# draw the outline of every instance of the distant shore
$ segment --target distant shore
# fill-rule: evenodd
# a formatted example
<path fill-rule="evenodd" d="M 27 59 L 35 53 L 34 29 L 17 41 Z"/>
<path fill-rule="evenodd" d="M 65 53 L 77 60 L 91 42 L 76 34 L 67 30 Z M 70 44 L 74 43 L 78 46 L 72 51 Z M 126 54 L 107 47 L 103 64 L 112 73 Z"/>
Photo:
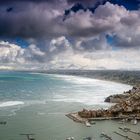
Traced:
<path fill-rule="evenodd" d="M 132 71 L 124 70 L 89 70 L 73 69 L 75 70 L 71 69 L 70 70 L 66 69 L 55 69 L 57 70 L 52 69 L 52 70 L 41 71 L 37 70 L 32 71 L 26 70 L 15 70 L 13 71 L 20 72 L 41 73 L 52 74 L 56 74 L 69 75 L 85 77 L 97 79 L 104 80 L 112 81 L 121 83 L 126 84 L 133 86 L 135 86 L 140 87 L 140 71 L 136 71 L 135 69 L 135 71 L 131 70 Z M 7 70 L 10 71 L 12 70 Z"/>
<path fill-rule="evenodd" d="M 87 77 L 96 79 L 112 81 L 121 83 L 126 84 L 133 86 L 135 86 L 140 87 L 140 71 L 135 71 L 119 70 L 50 70 L 46 72 L 41 71 L 43 72 L 40 73 L 56 74 L 70 75 L 77 76 Z"/>

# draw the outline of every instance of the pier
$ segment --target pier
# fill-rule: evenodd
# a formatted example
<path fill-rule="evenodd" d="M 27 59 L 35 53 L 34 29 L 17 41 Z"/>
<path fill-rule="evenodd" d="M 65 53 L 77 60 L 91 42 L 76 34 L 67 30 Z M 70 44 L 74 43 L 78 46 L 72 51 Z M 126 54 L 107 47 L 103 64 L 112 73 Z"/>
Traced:
<path fill-rule="evenodd" d="M 131 132 L 132 133 L 140 136 L 140 132 L 136 132 L 130 129 L 131 128 L 125 128 L 127 127 L 124 128 L 120 127 L 118 128 L 124 132 Z"/>
<path fill-rule="evenodd" d="M 84 123 L 84 124 L 89 120 L 85 118 L 81 118 L 78 114 L 79 113 L 68 113 L 70 114 L 66 114 L 66 116 L 76 122 L 80 123 Z"/>
<path fill-rule="evenodd" d="M 89 122 L 96 121 L 112 120 L 121 120 L 125 119 L 129 120 L 133 120 L 133 117 L 128 117 L 130 116 L 126 117 L 127 116 L 121 117 L 102 117 L 88 118 L 83 118 L 79 115 L 78 115 L 77 111 L 76 113 L 72 113 L 66 114 L 66 116 L 76 122 L 81 123 Z M 140 120 L 140 117 L 135 118 L 138 120 Z"/>
<path fill-rule="evenodd" d="M 114 131 L 115 135 L 116 134 L 129 140 L 135 140 L 131 138 L 126 135 L 124 135 L 118 132 Z"/>
<path fill-rule="evenodd" d="M 105 133 L 101 133 L 100 137 L 103 137 L 107 139 L 105 140 L 112 140 L 112 138 L 106 134 Z"/>
<path fill-rule="evenodd" d="M 36 134 L 19 134 L 27 137 L 27 140 L 35 140 L 35 138 L 31 137 Z"/>

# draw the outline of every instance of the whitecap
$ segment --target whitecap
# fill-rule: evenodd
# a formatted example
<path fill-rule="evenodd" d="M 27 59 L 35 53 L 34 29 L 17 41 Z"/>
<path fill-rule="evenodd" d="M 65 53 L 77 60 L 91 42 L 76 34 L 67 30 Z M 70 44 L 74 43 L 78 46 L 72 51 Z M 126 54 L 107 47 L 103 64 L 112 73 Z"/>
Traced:
<path fill-rule="evenodd" d="M 7 101 L 5 102 L 1 102 L 0 104 L 0 108 L 5 107 L 15 106 L 19 105 L 23 105 L 25 103 L 21 101 Z"/>
<path fill-rule="evenodd" d="M 47 113 L 41 112 L 36 113 L 39 115 L 45 115 Z"/>

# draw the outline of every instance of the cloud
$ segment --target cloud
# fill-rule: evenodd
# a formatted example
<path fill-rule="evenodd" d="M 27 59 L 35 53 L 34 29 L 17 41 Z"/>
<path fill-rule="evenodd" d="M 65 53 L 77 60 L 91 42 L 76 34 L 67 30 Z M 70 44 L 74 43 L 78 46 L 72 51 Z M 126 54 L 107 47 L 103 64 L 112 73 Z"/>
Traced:
<path fill-rule="evenodd" d="M 50 52 L 53 53 L 55 52 L 56 53 L 65 51 L 71 48 L 71 44 L 70 43 L 66 38 L 65 36 L 62 36 L 51 40 L 50 43 Z"/>
<path fill-rule="evenodd" d="M 82 38 L 92 38 L 101 36 L 105 36 L 108 34 L 114 37 L 115 36 L 114 42 L 115 46 L 138 46 L 139 40 L 138 42 L 139 34 L 139 26 L 140 22 L 139 17 L 139 11 L 127 11 L 124 7 L 112 4 L 108 2 L 106 4 L 98 6 L 98 7 L 93 14 L 90 10 L 83 11 L 85 10 L 80 10 L 76 12 L 71 12 L 69 16 L 63 22 L 65 8 L 71 6 L 66 1 L 60 4 L 58 2 L 57 6 L 52 2 L 48 3 L 43 1 L 37 4 L 35 2 L 29 1 L 28 4 L 24 1 L 22 4 L 18 2 L 13 5 L 13 10 L 7 13 L 5 5 L 0 6 L 0 36 L 13 38 L 18 37 L 25 39 L 29 39 L 32 38 L 37 40 L 44 39 L 50 40 L 57 37 L 64 36 L 78 40 Z M 136 31 L 134 34 L 134 29 Z M 95 45 L 98 46 L 100 45 Z"/>
<path fill-rule="evenodd" d="M 138 54 L 140 53 L 140 50 L 133 49 L 127 50 L 129 49 L 122 49 L 124 50 L 120 50 L 114 51 L 115 50 L 102 51 L 95 53 L 91 53 L 87 55 L 87 57 L 93 60 L 95 60 L 96 64 L 95 63 L 95 68 L 102 67 L 106 68 L 107 69 L 125 69 L 130 70 L 135 69 L 139 70 L 140 66 L 139 62 L 140 60 L 140 58 Z"/>
<path fill-rule="evenodd" d="M 126 50 L 118 50 L 117 52 L 112 50 L 104 51 L 90 52 L 86 52 L 81 54 L 79 53 L 69 52 L 61 53 L 53 58 L 51 62 L 50 60 L 51 65 L 49 66 L 52 68 L 57 68 L 55 69 L 62 68 L 67 69 L 71 68 L 82 69 L 121 69 L 134 70 L 139 70 L 140 68 L 140 63 L 139 65 L 140 58 L 139 56 L 140 50 L 128 50 L 124 49 Z"/>
<path fill-rule="evenodd" d="M 68 19 L 64 22 L 63 20 L 66 7 L 69 7 L 68 3 L 63 3 L 55 5 L 56 4 L 48 3 L 41 3 L 37 4 L 32 2 L 28 2 L 28 4 L 25 2 L 21 3 L 23 4 L 18 3 L 14 4 L 13 9 L 12 11 L 7 13 L 6 9 L 5 11 L 5 6 L 1 6 L 0 21 L 0 34 L 1 36 L 12 37 L 16 37 L 16 36 L 24 38 L 40 38 L 44 37 L 49 38 L 58 37 L 63 35 L 72 37 L 73 36 L 79 37 L 92 36 L 96 35 L 109 30 L 112 29 L 113 24 L 109 23 L 112 20 L 105 17 L 107 14 L 108 16 L 106 17 L 112 16 L 116 16 L 115 11 L 111 16 L 110 11 L 112 14 L 112 9 L 108 8 L 111 7 L 115 9 L 113 10 L 120 9 L 116 6 L 114 6 L 109 3 L 108 3 L 104 6 L 100 6 L 95 14 L 94 14 L 90 11 L 86 11 L 81 10 L 76 13 L 71 13 Z M 103 14 L 104 16 L 100 16 Z M 106 15 L 104 13 L 105 11 Z M 120 10 L 122 9 L 121 7 Z M 117 13 L 118 15 L 118 10 Z"/>
<path fill-rule="evenodd" d="M 20 3 L 16 3 L 13 5 L 13 9 L 12 11 L 7 13 L 5 5 L 0 6 L 0 11 L 1 9 L 0 16 L 0 34 L 1 36 L 10 37 L 32 38 L 39 38 L 47 36 L 47 37 L 56 36 L 62 34 L 63 30 L 60 32 L 62 28 L 61 25 L 63 23 L 59 23 L 61 20 L 61 16 L 63 15 L 63 11 L 62 7 L 66 6 L 65 5 L 65 3 L 61 4 L 56 4 L 59 6 L 54 5 L 51 3 L 38 3 L 38 4 L 31 2 L 23 2 L 22 4 Z"/>
<path fill-rule="evenodd" d="M 1 51 L 0 56 L 0 62 L 3 63 L 22 63 L 24 61 L 21 56 L 24 54 L 24 50 L 22 49 L 18 46 L 14 44 L 10 44 L 7 42 L 2 42 L 4 41 L 0 42 L 0 53 Z"/>
<path fill-rule="evenodd" d="M 8 68 L 23 69 L 37 69 L 60 68 L 71 68 L 94 69 L 102 68 L 107 69 L 140 69 L 139 61 L 140 61 L 139 53 L 140 43 L 139 39 L 140 37 L 140 10 L 130 11 L 125 8 L 125 7 L 114 4 L 107 2 L 103 5 L 99 5 L 93 13 L 91 10 L 85 10 L 81 9 L 75 12 L 71 11 L 64 21 L 65 11 L 73 6 L 74 1 L 70 0 L 55 4 L 53 4 L 57 1 L 38 1 L 34 2 L 31 0 L 27 2 L 27 1 L 13 3 L 12 8 L 8 13 L 6 9 L 12 6 L 8 0 L 0 6 L 0 36 L 13 39 L 17 37 L 27 40 L 30 45 L 25 48 L 23 48 L 19 45 L 12 44 L 8 42 L 0 41 L 0 60 L 1 68 L 10 67 Z M 82 4 L 86 3 L 85 6 L 89 5 L 91 1 L 86 1 L 82 0 Z M 96 1 L 92 1 L 93 4 Z"/>
<path fill-rule="evenodd" d="M 24 49 L 17 45 L 13 44 L 12 44 L 8 42 L 1 41 L 0 44 L 0 62 L 1 68 L 12 67 L 10 68 L 16 67 L 14 68 L 22 66 L 24 67 L 27 64 L 36 63 L 40 63 L 44 62 L 42 61 L 44 56 L 45 56 L 45 53 L 40 51 L 41 50 L 34 45 L 30 45 L 28 48 Z"/>
<path fill-rule="evenodd" d="M 24 48 L 24 49 L 17 45 L 6 42 L 1 42 L 0 44 L 0 48 L 2 53 L 0 55 L 0 68 L 5 69 L 6 67 L 9 69 L 19 69 L 26 70 L 24 69 L 36 70 L 57 69 L 63 68 L 64 69 L 133 69 L 138 70 L 140 67 L 140 59 L 139 55 L 140 53 L 140 49 L 124 49 L 114 50 L 112 49 L 104 50 L 84 51 L 76 50 L 68 40 L 63 36 L 62 37 L 53 39 L 49 47 L 49 50 L 43 52 L 33 44 L 28 47 L 29 48 Z M 62 49 L 57 49 L 60 47 Z M 54 47 L 53 49 L 50 47 Z"/>
<path fill-rule="evenodd" d="M 88 51 L 88 52 L 100 50 L 108 50 L 112 48 L 107 42 L 107 40 L 105 36 L 106 35 L 99 35 L 101 36 L 86 39 L 82 39 L 76 42 L 76 49 L 80 51 Z"/>
<path fill-rule="evenodd" d="M 55 0 L 22 0 L 22 2 L 32 2 L 36 3 L 45 2 L 51 2 L 52 3 L 57 1 Z M 0 3 L 3 4 L 7 3 L 11 3 L 11 0 L 3 0 L 5 1 L 1 0 L 0 1 Z M 12 0 L 12 2 L 21 2 L 21 0 Z"/>
<path fill-rule="evenodd" d="M 115 29 L 114 30 L 115 37 L 114 40 L 115 45 L 121 47 L 127 47 L 125 48 L 129 47 L 133 48 L 134 47 L 140 47 L 139 45 L 140 43 L 139 39 L 140 35 L 140 26 L 139 28 L 140 20 L 140 11 L 134 11 L 132 12 L 126 11 L 123 17 L 123 18 L 120 19 L 120 22 L 117 28 Z"/>
<path fill-rule="evenodd" d="M 3 65 L 4 66 L 0 66 L 0 70 L 15 70 L 15 68 L 11 66 L 7 66 Z"/>
<path fill-rule="evenodd" d="M 117 5 L 112 4 L 108 2 L 106 4 L 98 6 L 94 13 L 89 10 L 84 11 L 82 9 L 76 12 L 71 12 L 67 18 L 63 21 L 64 17 L 64 13 L 66 8 L 71 6 L 69 3 L 73 2 L 71 1 L 68 2 L 63 0 L 60 4 L 54 4 L 55 1 L 49 3 L 48 1 L 44 1 L 37 3 L 30 1 L 27 3 L 25 0 L 22 4 L 18 2 L 18 3 L 13 4 L 13 10 L 7 13 L 5 5 L 0 6 L 0 36 L 8 37 L 12 38 L 19 37 L 26 39 L 33 38 L 38 40 L 43 38 L 51 40 L 51 39 L 62 36 L 66 36 L 69 38 L 79 39 L 80 38 L 86 38 L 109 34 L 115 35 L 120 39 L 129 34 L 132 34 L 132 30 L 138 28 L 140 23 L 139 16 L 139 11 L 127 11 L 124 7 Z M 114 44 L 119 45 L 120 43 L 116 43 Z"/>

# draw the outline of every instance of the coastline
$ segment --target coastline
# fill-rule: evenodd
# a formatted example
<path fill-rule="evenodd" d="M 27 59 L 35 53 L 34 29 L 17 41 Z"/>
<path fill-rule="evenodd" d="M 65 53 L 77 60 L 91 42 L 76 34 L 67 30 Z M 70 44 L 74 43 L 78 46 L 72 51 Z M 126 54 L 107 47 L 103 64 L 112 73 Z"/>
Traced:
<path fill-rule="evenodd" d="M 70 69 L 72 70 L 55 69 L 57 70 L 51 69 L 53 70 L 42 71 L 34 70 L 36 71 L 16 70 L 8 70 L 8 72 L 21 72 L 25 73 L 42 74 L 51 74 L 66 75 L 73 76 L 86 77 L 88 78 L 102 80 L 114 82 L 125 84 L 132 86 L 136 86 L 140 87 L 140 71 L 136 71 L 130 70 L 132 71 L 124 70 L 76 70 L 76 69 L 74 70 Z M 3 71 L 2 69 L 1 71 Z"/>
<path fill-rule="evenodd" d="M 47 138 L 61 140 L 66 139 L 66 138 L 71 136 L 75 137 L 76 140 L 81 140 L 85 137 L 86 137 L 90 136 L 98 140 L 101 140 L 100 135 L 103 131 L 104 132 L 110 136 L 112 136 L 114 140 L 117 140 L 117 136 L 111 132 L 115 131 L 119 132 L 118 127 L 123 126 L 120 124 L 116 122 L 118 121 L 99 121 L 94 125 L 89 128 L 85 127 L 86 123 L 81 123 L 83 124 L 73 122 L 64 115 L 69 112 L 74 112 L 81 109 L 81 108 L 86 105 L 84 104 L 79 105 L 79 103 L 72 103 L 54 102 L 46 102 L 42 104 L 37 104 L 25 107 L 18 111 L 17 111 L 15 115 L 9 116 L 5 116 L 3 121 L 7 121 L 7 124 L 5 128 L 4 129 L 2 125 L 1 127 L 1 131 L 2 135 L 1 134 L 0 139 L 13 139 L 18 140 L 22 138 L 18 134 L 28 132 L 35 133 L 37 137 L 37 139 L 45 139 Z M 136 126 L 128 124 L 125 125 L 132 130 L 137 132 L 137 128 L 140 124 Z M 19 82 L 19 78 L 17 82 L 17 83 L 20 83 L 23 88 L 22 77 L 21 75 L 21 82 Z M 91 84 L 92 89 L 91 94 L 93 89 L 94 91 L 94 86 L 92 86 L 92 83 L 87 83 L 89 82 L 85 81 L 86 84 Z M 35 77 L 32 82 L 34 83 L 38 82 L 37 81 Z M 26 80 L 25 84 L 31 83 L 31 81 Z M 46 87 L 47 82 L 42 82 L 44 83 L 44 87 Z M 106 96 L 106 94 L 105 90 L 102 90 L 101 95 L 103 91 Z M 137 136 L 132 136 L 137 140 L 138 140 Z M 71 88 L 70 83 L 66 85 Z M 119 84 L 114 84 L 114 89 L 116 86 Z M 92 93 L 90 97 L 95 96 Z M 48 78 L 52 76 L 45 76 L 45 78 L 47 77 Z M 12 131 L 8 131 L 13 127 Z M 131 133 L 127 135 L 131 137 Z M 122 89 L 120 91 L 120 87 L 119 86 L 119 90 L 121 93 Z M 42 78 L 42 75 L 38 77 Z M 51 79 L 55 80 L 55 77 Z M 71 81 L 75 81 L 72 78 Z M 100 84 L 102 83 L 98 82 L 96 83 Z M 9 133 L 9 136 L 7 136 L 7 133 Z M 36 77 L 36 75 L 32 75 L 30 76 L 35 76 Z M 75 85 L 75 82 L 72 84 Z M 47 87 L 45 90 L 46 93 Z M 0 118 L 3 120 L 3 117 Z M 60 78 L 56 78 L 56 80 L 58 79 Z M 113 88 L 111 88 L 112 90 L 113 92 Z M 115 92 L 115 93 L 119 93 L 119 92 Z M 107 131 L 106 127 L 108 127 Z M 91 107 L 88 108 L 92 108 L 92 105 Z M 38 88 L 37 85 L 36 88 Z M 107 88 L 106 85 L 105 88 Z M 72 94 L 74 94 L 73 91 Z M 24 79 L 24 74 L 23 77 Z M 109 83 L 111 82 L 106 82 Z M 80 88 L 81 90 L 81 85 Z"/>
<path fill-rule="evenodd" d="M 44 71 L 40 71 L 40 73 L 55 74 L 68 75 L 75 76 L 86 77 L 96 79 L 110 81 L 119 83 L 126 84 L 133 86 L 139 86 L 140 88 L 140 71 L 135 71 L 119 70 L 49 70 L 45 72 Z"/>
<path fill-rule="evenodd" d="M 81 111 L 79 111 L 74 113 L 70 113 L 66 115 L 69 118 L 76 122 L 83 123 L 94 121 L 105 120 L 120 120 L 124 119 L 128 121 L 129 120 L 140 120 L 140 88 L 138 87 L 133 87 L 131 90 L 127 91 L 122 94 L 111 95 L 105 99 L 105 102 L 116 103 L 116 104 L 107 109 L 91 110 L 84 109 Z"/>
<path fill-rule="evenodd" d="M 109 74 L 106 77 L 106 73 L 104 73 L 104 72 L 105 71 L 101 71 L 100 70 L 97 76 L 89 74 L 89 70 L 88 73 L 86 70 L 84 73 L 80 74 L 79 73 L 70 71 L 70 72 L 59 71 L 59 74 L 76 76 L 83 77 L 84 77 L 101 80 L 113 82 L 125 84 L 132 86 L 135 86 L 139 88 L 140 87 L 139 78 L 140 77 L 134 76 L 135 77 L 131 76 L 128 79 L 128 75 L 124 76 L 121 71 L 117 71 L 119 72 L 114 76 L 111 75 L 113 74 Z M 136 118 L 136 114 L 131 115 L 131 112 L 130 112 L 126 115 L 110 116 L 110 114 L 109 114 L 106 116 L 100 116 L 99 114 L 99 117 L 83 117 L 82 115 L 82 118 L 79 114 L 80 110 L 79 112 L 77 112 L 66 114 L 66 116 L 76 122 L 82 123 L 86 124 L 86 122 L 94 121 L 105 120 L 122 120 L 124 119 L 129 120 L 133 120 L 134 118 L 138 120 L 140 120 L 140 115 L 139 113 L 137 117 Z M 85 110 L 85 112 L 88 114 L 90 112 L 94 113 L 99 111 L 99 112 L 103 110 L 92 110 L 94 111 L 89 110 Z M 110 103 L 114 103 L 119 104 L 116 102 L 110 101 Z M 111 106 L 111 108 L 116 108 L 115 104 L 114 106 Z M 108 111 L 104 109 L 102 113 Z M 122 107 L 125 105 L 119 105 Z M 54 73 L 57 74 L 58 74 L 58 72 Z M 98 71 L 94 71 L 95 73 Z M 83 111 L 80 112 L 83 112 L 84 110 L 83 108 Z M 130 72 L 128 71 L 127 71 L 128 73 Z M 101 72 L 101 74 L 99 74 L 100 72 Z M 113 96 L 115 95 L 110 95 Z M 111 112 L 110 110 L 109 113 Z M 108 74 L 108 70 L 107 72 Z M 102 72 L 103 72 L 103 75 L 102 73 Z M 107 96 L 106 98 L 108 98 Z M 120 94 L 121 96 L 121 93 Z"/>
<path fill-rule="evenodd" d="M 125 84 L 132 86 L 140 87 L 140 83 L 139 80 L 140 72 L 138 77 L 137 75 L 134 74 L 134 76 L 130 70 L 131 75 L 130 77 L 129 72 L 128 70 L 126 75 L 125 71 L 117 71 L 117 73 L 118 74 L 114 74 L 116 71 L 112 70 L 114 71 L 82 71 L 80 74 L 76 72 L 78 71 L 56 71 L 52 73 L 58 74 L 68 75 L 84 77 L 97 79 L 100 80 L 108 81 L 113 82 Z M 122 116 L 124 115 L 114 116 L 110 116 L 110 114 L 106 116 L 94 117 L 91 118 L 93 119 L 87 117 L 87 118 L 82 116 L 82 118 L 79 114 L 80 110 L 79 112 L 77 112 L 66 114 L 66 116 L 76 122 L 78 122 L 86 124 L 86 122 L 92 121 L 105 120 L 121 120 L 125 119 L 130 120 L 134 119 L 133 115 L 131 116 L 130 114 L 126 116 L 127 115 Z M 92 110 L 86 110 L 88 115 L 89 112 L 95 112 L 99 111 L 100 113 L 100 110 L 96 110 L 90 111 Z M 138 117 L 134 117 L 138 120 L 140 120 L 140 114 Z M 111 102 L 110 100 L 110 103 L 118 103 L 116 102 Z M 103 110 L 104 113 L 104 111 L 106 112 L 108 110 Z M 115 108 L 115 104 L 114 106 L 110 106 Z M 53 72 L 49 72 L 51 73 Z M 112 94 L 111 96 L 113 96 Z M 123 106 L 122 104 L 121 106 Z M 121 93 L 120 94 L 121 96 Z"/>

